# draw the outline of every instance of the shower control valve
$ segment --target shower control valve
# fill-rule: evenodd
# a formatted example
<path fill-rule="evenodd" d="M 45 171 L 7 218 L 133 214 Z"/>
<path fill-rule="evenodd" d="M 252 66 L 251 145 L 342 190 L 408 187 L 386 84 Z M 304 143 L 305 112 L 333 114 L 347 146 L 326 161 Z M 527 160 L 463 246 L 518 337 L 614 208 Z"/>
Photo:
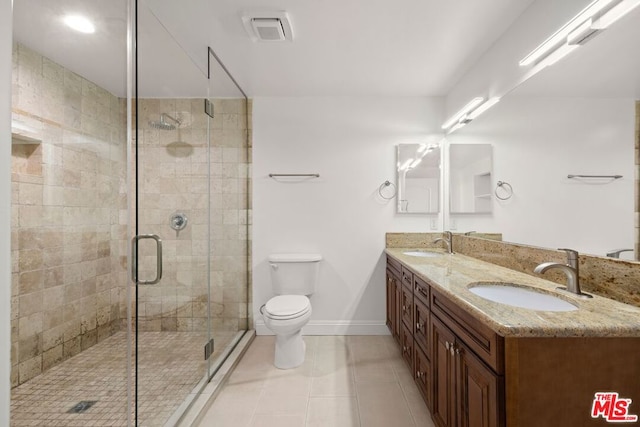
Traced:
<path fill-rule="evenodd" d="M 171 228 L 177 231 L 183 230 L 187 225 L 188 220 L 186 215 L 183 213 L 178 212 L 171 215 L 170 220 L 170 224 Z"/>

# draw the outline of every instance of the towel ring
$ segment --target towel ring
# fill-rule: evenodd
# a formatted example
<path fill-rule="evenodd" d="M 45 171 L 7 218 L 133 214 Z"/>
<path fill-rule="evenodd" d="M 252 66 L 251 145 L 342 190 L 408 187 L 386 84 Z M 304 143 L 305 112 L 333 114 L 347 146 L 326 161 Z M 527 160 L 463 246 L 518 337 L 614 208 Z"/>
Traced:
<path fill-rule="evenodd" d="M 387 180 L 381 184 L 378 190 L 380 197 L 386 200 L 390 200 L 394 198 L 396 195 L 397 189 L 395 184 Z M 383 193 L 384 188 L 389 187 L 390 185 L 393 189 L 392 195 L 390 197 L 386 197 Z"/>
<path fill-rule="evenodd" d="M 500 200 L 506 200 L 510 199 L 513 195 L 513 190 L 512 186 L 508 183 L 503 181 L 498 181 L 497 184 L 496 188 L 494 192 L 495 196 Z M 501 187 L 504 192 L 504 197 L 501 197 L 498 193 L 498 191 Z"/>

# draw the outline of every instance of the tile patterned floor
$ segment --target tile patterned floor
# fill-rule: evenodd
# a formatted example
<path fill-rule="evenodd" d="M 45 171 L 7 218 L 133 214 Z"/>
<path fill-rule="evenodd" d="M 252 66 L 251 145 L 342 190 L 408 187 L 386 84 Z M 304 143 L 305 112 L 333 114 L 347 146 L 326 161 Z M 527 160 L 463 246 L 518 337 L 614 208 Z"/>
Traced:
<path fill-rule="evenodd" d="M 258 336 L 253 342 L 201 422 L 199 427 L 259 427 L 309 427 L 313 426 L 330 427 L 408 427 L 412 426 L 433 427 L 431 417 L 413 380 L 410 370 L 402 359 L 398 346 L 390 336 L 306 336 L 307 352 L 305 363 L 296 369 L 288 370 L 277 370 L 273 365 L 274 336 Z"/>
<path fill-rule="evenodd" d="M 11 404 L 11 426 L 126 426 L 127 399 L 126 384 L 126 332 L 120 332 L 24 384 L 13 389 Z M 140 334 L 141 351 L 139 355 L 139 392 L 141 403 L 139 407 L 139 426 L 162 426 L 182 402 L 205 373 L 206 366 L 203 359 L 203 347 L 206 340 L 201 334 L 180 332 L 145 332 Z M 79 414 L 70 414 L 66 412 L 80 401 L 97 401 L 89 410 Z M 216 337 L 216 348 L 222 350 L 233 336 L 232 335 Z"/>

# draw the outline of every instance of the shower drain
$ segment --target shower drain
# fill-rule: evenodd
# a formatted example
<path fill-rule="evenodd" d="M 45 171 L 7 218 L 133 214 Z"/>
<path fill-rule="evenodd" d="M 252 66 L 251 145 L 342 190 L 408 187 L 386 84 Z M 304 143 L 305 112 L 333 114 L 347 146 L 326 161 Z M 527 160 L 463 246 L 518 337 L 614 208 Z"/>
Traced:
<path fill-rule="evenodd" d="M 82 401 L 74 405 L 69 411 L 68 409 L 67 413 L 83 413 L 85 412 L 93 406 L 98 401 Z"/>

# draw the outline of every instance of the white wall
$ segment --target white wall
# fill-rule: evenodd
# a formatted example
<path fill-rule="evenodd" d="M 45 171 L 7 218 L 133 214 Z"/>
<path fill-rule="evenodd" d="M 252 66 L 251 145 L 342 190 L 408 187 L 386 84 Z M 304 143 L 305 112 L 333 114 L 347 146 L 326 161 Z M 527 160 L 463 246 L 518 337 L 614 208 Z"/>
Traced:
<path fill-rule="evenodd" d="M 504 202 L 493 199 L 493 214 L 465 215 L 454 215 L 444 224 L 446 228 L 455 228 L 461 232 L 471 230 L 504 233 L 504 240 L 553 248 L 570 247 L 586 253 L 603 255 L 610 249 L 634 247 L 634 152 L 635 101 L 631 99 L 537 98 L 509 97 L 480 119 L 446 138 L 449 143 L 488 143 L 493 145 L 493 189 L 499 180 L 508 182 L 513 188 L 513 198 Z M 612 181 L 584 181 L 568 179 L 567 174 L 624 175 L 623 179 Z"/>
<path fill-rule="evenodd" d="M 10 235 L 11 199 L 11 96 L 12 14 L 12 0 L 1 0 L 0 5 L 0 173 L 0 297 L 0 347 L 3 351 L 0 351 L 0 425 L 9 425 L 10 393 L 10 351 L 11 347 L 10 334 L 11 268 Z"/>
<path fill-rule="evenodd" d="M 308 334 L 387 334 L 385 325 L 384 236 L 387 231 L 429 231 L 431 215 L 396 214 L 396 200 L 383 201 L 378 196 L 378 188 L 386 179 L 395 182 L 396 145 L 400 143 L 418 143 L 428 135 L 438 133 L 442 117 L 442 99 L 419 97 L 321 97 L 273 98 L 254 98 L 253 113 L 253 284 L 254 311 L 258 333 L 267 333 L 257 309 L 272 296 L 267 258 L 268 254 L 282 252 L 310 252 L 323 254 L 319 285 L 312 299 L 313 315 L 304 332 Z M 279 182 L 268 177 L 268 173 L 319 173 L 321 178 L 292 183 Z"/>

